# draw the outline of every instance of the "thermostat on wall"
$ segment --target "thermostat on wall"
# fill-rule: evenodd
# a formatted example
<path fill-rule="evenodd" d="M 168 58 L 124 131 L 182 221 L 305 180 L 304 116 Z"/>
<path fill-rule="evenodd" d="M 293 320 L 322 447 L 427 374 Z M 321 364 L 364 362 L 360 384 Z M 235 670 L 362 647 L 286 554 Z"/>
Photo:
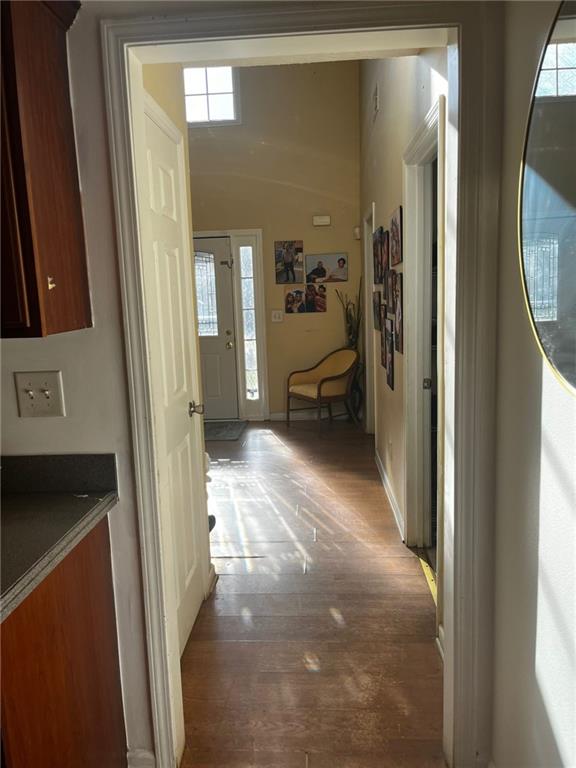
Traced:
<path fill-rule="evenodd" d="M 331 215 L 313 215 L 313 226 L 331 226 Z"/>

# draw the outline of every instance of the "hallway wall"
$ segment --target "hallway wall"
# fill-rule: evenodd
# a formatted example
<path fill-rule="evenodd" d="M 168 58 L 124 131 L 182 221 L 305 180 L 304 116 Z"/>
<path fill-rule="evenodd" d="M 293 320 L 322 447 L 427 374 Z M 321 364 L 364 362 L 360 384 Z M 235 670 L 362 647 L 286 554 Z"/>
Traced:
<path fill-rule="evenodd" d="M 375 227 L 389 228 L 390 215 L 403 201 L 403 154 L 424 117 L 440 95 L 447 92 L 445 49 L 433 49 L 414 57 L 361 62 L 361 211 L 364 216 L 374 201 L 376 214 Z M 401 515 L 405 520 L 405 436 L 404 413 L 404 356 L 395 351 L 393 391 L 386 382 L 386 371 L 380 363 L 380 331 L 373 331 L 376 378 L 375 395 L 376 449 Z M 373 94 L 377 82 L 379 87 L 379 111 L 373 119 Z M 401 264 L 394 268 L 401 273 L 405 271 Z M 404 274 L 404 285 L 411 275 Z M 385 286 L 375 286 L 380 291 Z"/>
<path fill-rule="evenodd" d="M 272 414 L 285 411 L 285 380 L 290 371 L 307 367 L 345 342 L 343 314 L 335 292 L 337 288 L 351 296 L 357 293 L 361 270 L 360 242 L 353 238 L 353 228 L 359 224 L 359 63 L 352 61 L 320 64 L 240 68 L 241 124 L 211 128 L 191 127 L 189 138 L 192 201 L 195 231 L 258 228 L 263 229 L 263 254 L 266 297 L 266 324 L 270 409 Z M 283 323 L 272 323 L 270 316 L 272 309 L 283 309 L 285 289 L 275 281 L 274 240 L 303 240 L 305 253 L 347 252 L 349 259 L 349 282 L 327 284 L 328 300 L 326 313 L 285 316 Z M 330 227 L 313 227 L 313 214 L 331 214 L 332 223 Z"/>
<path fill-rule="evenodd" d="M 552 2 L 506 4 L 506 47 L 499 288 L 498 401 L 495 608 L 494 733 L 494 764 L 496 768 L 574 768 L 576 761 L 576 559 L 576 399 L 557 380 L 538 351 L 525 306 L 518 263 L 517 230 L 517 189 L 530 101 L 541 52 L 559 4 Z"/>

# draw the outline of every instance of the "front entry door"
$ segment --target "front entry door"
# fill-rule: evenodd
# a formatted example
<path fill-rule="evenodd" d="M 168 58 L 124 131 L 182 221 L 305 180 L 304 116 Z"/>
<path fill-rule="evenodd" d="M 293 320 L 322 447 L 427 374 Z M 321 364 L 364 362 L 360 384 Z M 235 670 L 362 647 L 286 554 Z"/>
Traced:
<path fill-rule="evenodd" d="M 179 674 L 179 655 L 183 650 L 204 597 L 208 579 L 209 551 L 204 461 L 203 420 L 197 415 L 189 416 L 189 402 L 200 401 L 199 361 L 185 186 L 185 165 L 182 135 L 152 99 L 145 98 L 143 131 L 136 141 L 139 204 L 141 213 L 143 274 L 146 322 L 150 362 L 155 449 L 159 489 L 159 511 L 167 607 L 166 619 L 170 635 L 169 654 L 175 680 Z"/>
<path fill-rule="evenodd" d="M 233 420 L 239 417 L 238 402 L 235 326 L 234 322 L 233 267 L 230 238 L 226 237 L 194 238 L 195 259 L 196 295 L 203 389 L 205 420 Z"/>

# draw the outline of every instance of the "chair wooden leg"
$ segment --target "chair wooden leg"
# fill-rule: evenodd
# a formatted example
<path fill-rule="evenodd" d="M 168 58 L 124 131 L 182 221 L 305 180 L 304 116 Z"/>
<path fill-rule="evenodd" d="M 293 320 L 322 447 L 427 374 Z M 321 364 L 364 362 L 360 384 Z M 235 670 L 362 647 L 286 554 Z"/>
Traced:
<path fill-rule="evenodd" d="M 329 401 L 327 405 L 328 409 L 329 422 L 332 422 L 333 418 L 332 409 L 332 405 Z"/>
<path fill-rule="evenodd" d="M 318 429 L 320 432 L 321 428 L 321 404 L 318 404 L 317 413 L 317 419 Z"/>
<path fill-rule="evenodd" d="M 287 427 L 290 426 L 290 394 L 287 394 L 286 407 L 286 423 Z"/>

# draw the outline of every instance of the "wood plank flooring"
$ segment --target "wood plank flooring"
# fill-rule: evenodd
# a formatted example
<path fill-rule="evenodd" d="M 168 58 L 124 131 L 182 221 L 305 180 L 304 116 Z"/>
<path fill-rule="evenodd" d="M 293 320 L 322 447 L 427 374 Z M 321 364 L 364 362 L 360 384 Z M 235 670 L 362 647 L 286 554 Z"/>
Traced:
<path fill-rule="evenodd" d="M 435 608 L 417 557 L 402 544 L 373 459 L 373 440 L 352 425 L 337 422 L 318 431 L 314 423 L 297 422 L 289 428 L 276 423 L 247 428 L 240 441 L 207 443 L 211 457 L 210 510 L 218 519 L 211 537 L 213 561 L 220 576 L 214 593 L 203 606 L 181 660 L 187 745 L 181 768 L 439 768 L 444 765 L 441 747 L 442 715 L 442 669 L 435 643 Z"/>

